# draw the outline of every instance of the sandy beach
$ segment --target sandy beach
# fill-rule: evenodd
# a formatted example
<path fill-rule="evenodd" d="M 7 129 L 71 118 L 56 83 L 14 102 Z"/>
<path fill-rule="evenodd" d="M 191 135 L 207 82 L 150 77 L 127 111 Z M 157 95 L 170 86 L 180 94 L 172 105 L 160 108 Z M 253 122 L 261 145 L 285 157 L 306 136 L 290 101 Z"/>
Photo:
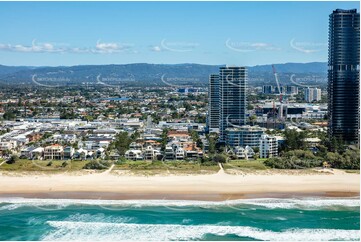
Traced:
<path fill-rule="evenodd" d="M 360 186 L 360 175 L 335 170 L 333 174 L 281 174 L 277 173 L 230 175 L 221 171 L 215 174 L 205 175 L 167 175 L 145 176 L 128 175 L 105 172 L 89 174 L 73 174 L 69 173 L 57 174 L 23 174 L 1 173 L 0 178 L 0 197 L 6 197 L 13 196 L 39 198 L 71 198 L 94 199 L 171 199 L 220 200 L 258 197 L 282 197 L 305 196 L 328 196 L 333 197 L 359 196 Z"/>

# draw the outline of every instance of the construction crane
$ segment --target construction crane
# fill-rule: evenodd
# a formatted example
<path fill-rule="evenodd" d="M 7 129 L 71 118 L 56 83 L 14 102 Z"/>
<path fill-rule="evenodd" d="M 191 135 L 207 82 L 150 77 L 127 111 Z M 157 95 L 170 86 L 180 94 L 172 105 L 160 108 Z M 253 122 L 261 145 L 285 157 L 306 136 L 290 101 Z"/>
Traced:
<path fill-rule="evenodd" d="M 279 78 L 278 80 L 278 75 L 277 73 L 274 65 L 272 65 L 272 67 L 275 78 L 278 90 L 280 95 L 279 100 L 281 104 L 282 102 L 282 93 L 280 87 Z"/>
<path fill-rule="evenodd" d="M 279 98 L 280 106 L 278 112 L 278 117 L 280 120 L 283 119 L 283 111 L 284 107 L 283 106 L 283 93 L 281 92 L 279 78 L 278 80 L 278 75 L 276 71 L 276 69 L 274 65 L 272 65 L 273 72 L 275 77 L 276 82 L 279 93 Z"/>

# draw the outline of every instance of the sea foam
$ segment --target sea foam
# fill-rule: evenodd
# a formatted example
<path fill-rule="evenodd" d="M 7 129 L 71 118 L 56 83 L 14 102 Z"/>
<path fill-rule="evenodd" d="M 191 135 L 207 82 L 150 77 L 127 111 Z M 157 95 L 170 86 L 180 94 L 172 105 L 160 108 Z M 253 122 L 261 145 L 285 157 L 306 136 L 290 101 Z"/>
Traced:
<path fill-rule="evenodd" d="M 309 197 L 307 198 L 294 198 L 288 199 L 270 198 L 248 199 L 217 201 L 205 201 L 183 200 L 97 200 L 75 199 L 46 199 L 24 198 L 0 198 L 0 210 L 13 210 L 25 206 L 29 206 L 58 209 L 73 205 L 80 205 L 99 206 L 105 209 L 128 208 L 135 208 L 159 206 L 176 208 L 189 207 L 214 208 L 227 206 L 233 208 L 242 210 L 241 205 L 250 205 L 262 207 L 269 209 L 318 209 L 322 208 L 326 209 L 330 208 L 334 209 L 338 207 L 360 207 L 360 202 L 359 198 L 339 198 Z"/>
<path fill-rule="evenodd" d="M 135 241 L 162 240 L 190 240 L 201 239 L 208 234 L 221 236 L 230 235 L 234 235 L 242 237 L 246 237 L 263 240 L 286 241 L 303 241 L 340 240 L 360 240 L 359 230 L 318 229 L 290 229 L 280 232 L 276 232 L 268 230 L 262 230 L 257 228 L 244 226 L 226 226 L 204 225 L 181 225 L 159 224 L 141 224 L 119 223 L 89 222 L 55 221 L 48 221 L 48 225 L 55 228 L 41 239 L 46 240 L 56 240 L 67 241 L 71 240 L 94 241 L 100 240 L 107 241 L 111 241 L 130 240 Z"/>

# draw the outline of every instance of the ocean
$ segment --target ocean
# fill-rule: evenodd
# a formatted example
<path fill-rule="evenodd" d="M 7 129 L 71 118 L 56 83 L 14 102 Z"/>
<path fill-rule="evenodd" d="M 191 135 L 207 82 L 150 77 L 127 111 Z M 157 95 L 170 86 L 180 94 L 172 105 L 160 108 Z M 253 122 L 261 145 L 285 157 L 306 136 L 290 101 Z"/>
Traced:
<path fill-rule="evenodd" d="M 55 240 L 66 241 L 71 240 L 108 241 L 131 240 L 137 241 L 162 240 L 278 240 L 286 241 L 309 240 L 360 240 L 360 205 L 359 198 L 307 198 L 277 199 L 279 198 L 232 200 L 219 202 L 201 201 L 147 200 L 95 200 L 7 198 L 0 198 L 0 240 Z"/>

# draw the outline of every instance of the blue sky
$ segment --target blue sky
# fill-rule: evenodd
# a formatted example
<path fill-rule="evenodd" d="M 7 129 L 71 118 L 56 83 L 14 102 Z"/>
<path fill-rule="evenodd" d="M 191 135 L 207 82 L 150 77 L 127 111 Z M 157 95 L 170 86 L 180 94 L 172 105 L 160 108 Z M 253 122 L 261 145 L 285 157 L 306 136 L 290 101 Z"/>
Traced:
<path fill-rule="evenodd" d="M 359 9 L 359 2 L 0 2 L 0 64 L 7 65 L 57 66 L 64 65 L 145 63 L 192 63 L 211 64 L 250 65 L 295 62 L 327 61 L 328 15 L 336 8 L 350 9 L 355 8 Z"/>

